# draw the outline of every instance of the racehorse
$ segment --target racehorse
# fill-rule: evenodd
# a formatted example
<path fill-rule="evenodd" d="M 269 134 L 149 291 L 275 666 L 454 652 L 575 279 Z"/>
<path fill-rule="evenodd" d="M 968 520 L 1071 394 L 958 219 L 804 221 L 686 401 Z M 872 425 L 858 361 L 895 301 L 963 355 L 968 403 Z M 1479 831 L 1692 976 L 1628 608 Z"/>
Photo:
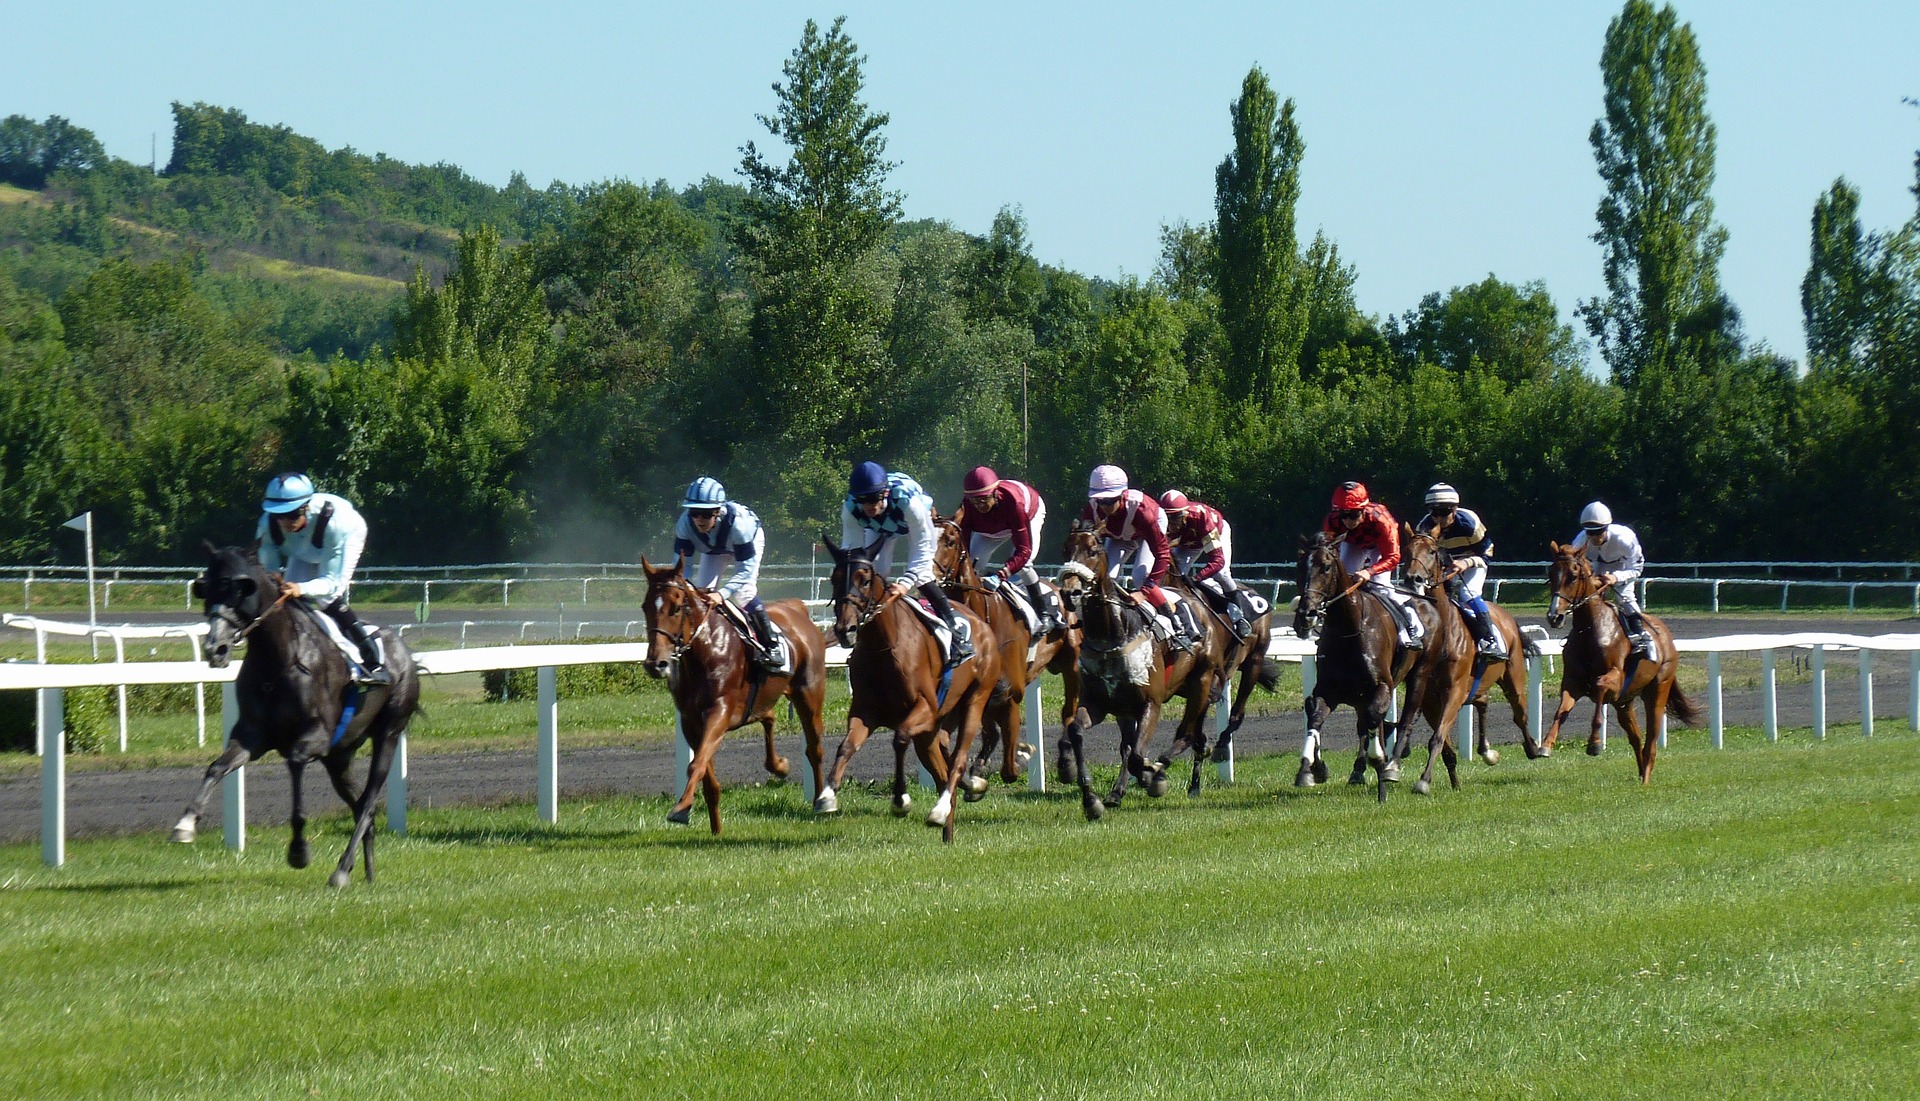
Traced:
<path fill-rule="evenodd" d="M 1227 620 L 1213 608 L 1209 596 L 1198 583 L 1189 582 L 1184 576 L 1171 576 L 1169 584 L 1191 597 L 1225 631 L 1229 649 L 1221 676 L 1223 680 L 1230 680 L 1236 670 L 1240 675 L 1233 697 L 1226 724 L 1216 741 L 1211 754 L 1215 761 L 1226 761 L 1231 750 L 1231 737 L 1243 723 L 1249 699 L 1256 684 L 1270 692 L 1278 688 L 1279 670 L 1267 657 L 1271 640 L 1272 606 L 1259 616 L 1250 620 L 1251 629 L 1245 641 L 1235 641 Z"/>
<path fill-rule="evenodd" d="M 1082 634 L 1079 663 L 1082 680 L 1081 704 L 1061 737 L 1071 748 L 1085 816 L 1092 821 L 1102 817 L 1102 801 L 1094 797 L 1084 749 L 1084 732 L 1112 713 L 1121 732 L 1121 769 L 1104 805 L 1120 807 L 1130 776 L 1141 780 L 1151 798 L 1165 795 L 1167 770 L 1173 759 L 1191 747 L 1194 765 L 1187 794 L 1198 796 L 1206 747 L 1204 724 L 1220 676 L 1226 668 L 1229 635 L 1225 627 L 1212 617 L 1196 617 L 1203 635 L 1187 650 L 1177 650 L 1154 636 L 1155 611 L 1136 596 L 1121 591 L 1110 574 L 1107 556 L 1091 524 L 1076 520 L 1067 539 L 1060 592 L 1078 605 Z M 1188 700 L 1171 747 L 1150 767 L 1142 754 L 1151 741 L 1164 704 L 1177 695 Z"/>
<path fill-rule="evenodd" d="M 235 686 L 240 713 L 223 752 L 209 765 L 200 788 L 171 833 L 172 842 L 192 843 L 199 818 L 213 787 L 229 773 L 271 750 L 280 752 L 288 766 L 292 787 L 291 839 L 286 857 L 290 866 L 304 869 L 310 860 L 303 810 L 303 767 L 316 758 L 322 762 L 336 792 L 355 814 L 346 849 L 328 882 L 337 889 L 349 885 L 357 850 L 364 844 L 364 874 L 369 883 L 375 876 L 373 818 L 401 735 L 418 707 L 419 678 L 409 651 L 395 632 L 380 631 L 392 684 L 372 687 L 349 708 L 350 694 L 356 692 L 348 663 L 311 608 L 280 595 L 280 576 L 266 571 L 251 548 L 207 545 L 210 563 L 191 591 L 203 601 L 208 630 L 201 649 L 211 667 L 226 668 L 237 644 L 248 644 Z M 371 757 L 366 782 L 358 793 L 353 791 L 348 768 L 360 744 L 371 742 Z"/>
<path fill-rule="evenodd" d="M 1306 733 L 1295 786 L 1310 787 L 1326 780 L 1329 773 L 1321 755 L 1323 723 L 1334 708 L 1344 704 L 1355 710 L 1361 749 L 1348 783 L 1365 784 L 1367 764 L 1372 764 L 1377 775 L 1377 800 L 1386 801 L 1386 784 L 1399 780 L 1399 762 L 1387 756 L 1384 740 L 1392 714 L 1394 689 L 1408 673 L 1418 654 L 1399 650 L 1397 621 L 1380 600 L 1360 590 L 1362 582 L 1344 569 L 1337 552 L 1342 537 L 1318 533 L 1303 538 L 1298 567 L 1299 601 L 1295 613 L 1294 632 L 1303 639 L 1317 626 L 1315 685 L 1304 701 Z"/>
<path fill-rule="evenodd" d="M 911 803 L 906 790 L 905 751 L 910 743 L 941 791 L 926 824 L 943 828 L 943 841 L 952 842 L 955 830 L 954 794 L 984 713 L 994 695 L 1008 691 L 1001 674 L 1000 647 L 989 623 L 963 605 L 954 606 L 954 615 L 969 622 L 975 654 L 948 671 L 937 641 L 905 599 L 894 598 L 867 548 L 842 548 L 822 535 L 835 563 L 832 577 L 836 639 L 852 649 L 846 660 L 851 691 L 847 735 L 838 750 L 832 772 L 814 807 L 823 814 L 838 811 L 837 793 L 851 759 L 876 727 L 894 730 L 895 772 L 892 807 L 896 815 L 904 815 Z M 942 732 L 952 736 L 950 763 Z"/>
<path fill-rule="evenodd" d="M 720 596 L 699 590 L 683 573 L 684 558 L 677 558 L 673 567 L 656 567 L 641 558 L 648 585 L 644 609 L 650 639 L 645 669 L 656 677 L 667 676 L 682 731 L 693 751 L 684 789 L 667 820 L 682 825 L 688 823 L 696 786 L 704 787 L 711 832 L 720 834 L 720 785 L 712 763 L 726 732 L 757 721 L 764 730 L 767 772 L 785 778 L 790 766 L 775 750 L 776 706 L 783 697 L 790 700 L 804 733 L 816 788 L 809 798 L 819 798 L 824 722 L 825 640 L 799 599 L 766 603 L 768 617 L 786 637 L 793 672 L 789 675 L 769 674 L 754 667 L 745 642 L 717 606 Z"/>
<path fill-rule="evenodd" d="M 990 623 L 1001 644 L 1001 670 L 1009 689 L 1006 702 L 989 704 L 985 726 L 999 738 L 983 737 L 977 757 L 968 768 L 967 778 L 984 773 L 997 739 L 1002 751 L 1001 779 L 1007 783 L 1016 782 L 1024 754 L 1038 751 L 1038 747 L 1021 747 L 1022 711 L 1027 686 L 1047 671 L 1061 675 L 1063 686 L 1061 726 L 1068 724 L 1078 706 L 1080 690 L 1078 663 L 1080 632 L 1070 613 L 1068 626 L 1034 640 L 1023 617 L 1014 609 L 1005 594 L 982 583 L 973 558 L 964 547 L 957 522 L 937 518 L 938 540 L 934 561 L 936 579 L 951 598 L 960 601 Z M 966 797 L 971 801 L 985 792 L 966 783 Z"/>
<path fill-rule="evenodd" d="M 1496 633 L 1505 648 L 1506 658 L 1489 658 L 1482 664 L 1477 649 L 1465 668 L 1469 694 L 1465 702 L 1473 707 L 1478 725 L 1474 748 L 1486 765 L 1496 765 L 1501 757 L 1489 742 L 1486 721 L 1492 686 L 1498 683 L 1506 697 L 1529 759 L 1541 755 L 1528 731 L 1525 697 L 1517 676 L 1523 667 L 1527 644 L 1511 614 L 1494 602 L 1486 602 Z M 1423 534 L 1408 526 L 1403 533 L 1402 546 L 1405 554 L 1406 576 L 1421 599 L 1430 603 L 1435 614 L 1427 623 L 1443 618 L 1467 631 L 1464 616 L 1445 592 L 1455 573 L 1452 557 L 1431 534 Z M 1449 684 L 1460 676 L 1458 663 L 1442 661 L 1424 669 L 1432 684 Z M 1430 782 L 1432 745 L 1430 741 L 1427 772 L 1413 790 L 1424 795 Z M 1449 763 L 1449 782 L 1458 787 L 1453 765 Z M 1445 749 L 1453 751 L 1450 734 Z M 1468 646 L 1473 645 L 1469 630 Z"/>
<path fill-rule="evenodd" d="M 1684 725 L 1694 725 L 1699 717 L 1696 707 L 1682 692 L 1676 680 L 1678 657 L 1669 628 L 1655 616 L 1643 614 L 1642 621 L 1655 640 L 1656 659 L 1648 659 L 1636 653 L 1620 619 L 1603 598 L 1605 589 L 1594 575 L 1584 554 L 1573 546 L 1550 542 L 1548 624 L 1556 629 L 1571 612 L 1572 624 L 1563 651 L 1563 675 L 1559 707 L 1544 737 L 1542 755 L 1551 754 L 1561 726 L 1580 698 L 1592 698 L 1596 704 L 1587 751 L 1591 756 L 1601 754 L 1600 732 L 1606 706 L 1611 702 L 1634 751 L 1637 771 L 1642 784 L 1650 783 L 1662 720 L 1669 707 Z M 1648 728 L 1642 733 L 1630 706 L 1637 697 L 1643 702 Z"/>

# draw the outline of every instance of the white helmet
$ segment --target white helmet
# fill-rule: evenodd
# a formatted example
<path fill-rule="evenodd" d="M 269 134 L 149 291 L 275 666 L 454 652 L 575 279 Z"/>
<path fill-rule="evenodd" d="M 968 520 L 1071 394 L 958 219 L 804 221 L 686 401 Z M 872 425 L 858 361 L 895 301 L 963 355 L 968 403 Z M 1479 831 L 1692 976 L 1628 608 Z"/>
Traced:
<path fill-rule="evenodd" d="M 1611 525 L 1612 517 L 1609 509 L 1603 502 L 1595 501 L 1587 505 L 1581 515 L 1580 521 L 1583 527 L 1589 529 L 1599 529 Z"/>
<path fill-rule="evenodd" d="M 1443 482 L 1434 484 L 1426 491 L 1424 502 L 1428 507 L 1442 504 L 1458 506 L 1460 499 L 1458 491 L 1449 484 Z"/>
<path fill-rule="evenodd" d="M 1090 474 L 1088 493 L 1091 501 L 1120 496 L 1128 489 L 1128 479 L 1124 470 L 1115 465 L 1099 465 Z"/>

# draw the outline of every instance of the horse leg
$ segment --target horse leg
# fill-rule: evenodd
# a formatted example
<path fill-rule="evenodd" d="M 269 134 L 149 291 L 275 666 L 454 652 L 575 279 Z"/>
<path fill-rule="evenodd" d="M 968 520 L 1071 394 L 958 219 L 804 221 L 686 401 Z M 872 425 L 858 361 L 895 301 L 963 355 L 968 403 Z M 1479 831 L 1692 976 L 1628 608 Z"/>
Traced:
<path fill-rule="evenodd" d="M 824 728 L 824 687 L 816 681 L 790 694 L 805 740 L 805 754 L 811 768 L 814 790 L 808 793 L 809 798 L 818 802 L 824 789 L 823 756 Z"/>
<path fill-rule="evenodd" d="M 1633 709 L 1634 701 L 1615 698 L 1614 709 L 1633 751 L 1635 770 L 1643 785 L 1649 782 L 1650 777 L 1653 730 L 1642 731 Z"/>
<path fill-rule="evenodd" d="M 1526 698 L 1523 687 L 1519 682 L 1515 662 L 1508 661 L 1497 683 L 1509 705 L 1512 717 L 1520 734 L 1523 751 L 1530 760 L 1539 756 L 1539 745 L 1529 732 Z M 1483 741 L 1485 737 L 1485 712 L 1488 706 L 1488 700 L 1480 704 Z"/>
<path fill-rule="evenodd" d="M 1615 698 L 1615 694 L 1603 684 L 1596 688 L 1594 695 L 1595 704 L 1586 751 L 1589 756 L 1600 756 L 1604 749 L 1602 735 L 1606 711 L 1610 701 Z"/>
<path fill-rule="evenodd" d="M 952 759 L 956 766 L 950 770 L 940 798 L 928 819 L 928 825 L 941 825 L 943 843 L 951 844 L 955 837 L 957 818 L 954 796 L 961 778 L 957 763 L 964 760 L 973 740 L 978 736 L 984 712 L 990 700 L 992 685 L 978 683 L 974 688 L 972 697 L 963 705 L 955 734 L 956 742 Z"/>
<path fill-rule="evenodd" d="M 1066 725 L 1061 738 L 1062 774 L 1067 773 L 1066 756 L 1070 749 L 1073 760 L 1072 773 L 1075 777 L 1082 797 L 1083 813 L 1088 821 L 1098 821 L 1104 814 L 1104 805 L 1093 793 L 1090 773 L 1086 761 L 1084 734 L 1095 722 L 1082 708 Z"/>
<path fill-rule="evenodd" d="M 172 830 L 169 841 L 191 845 L 197 833 L 197 823 L 214 788 L 226 775 L 250 762 L 261 751 L 251 745 L 251 728 L 236 725 L 231 738 L 219 756 L 208 766 L 201 786 Z"/>
<path fill-rule="evenodd" d="M 1321 753 L 1322 739 L 1321 728 L 1331 711 L 1331 704 L 1316 692 L 1306 697 L 1303 703 L 1305 726 L 1300 765 L 1294 781 L 1296 787 L 1309 788 L 1328 779 L 1328 770 Z"/>
<path fill-rule="evenodd" d="M 699 744 L 694 748 L 693 757 L 689 764 L 682 794 L 667 816 L 667 822 L 682 826 L 688 823 L 696 785 L 707 793 L 711 832 L 717 835 L 720 831 L 718 812 L 718 782 L 714 775 L 713 760 L 724 738 L 724 728 L 727 718 L 724 705 L 710 708 L 706 722 L 699 734 Z"/>
<path fill-rule="evenodd" d="M 1116 712 L 1115 720 L 1121 734 L 1120 751 L 1120 765 L 1114 786 L 1104 800 L 1107 807 L 1117 808 L 1121 805 L 1132 771 L 1137 768 L 1140 716 L 1130 716 Z"/>
<path fill-rule="evenodd" d="M 815 799 L 816 813 L 827 814 L 837 813 L 839 809 L 836 792 L 841 785 L 851 760 L 871 734 L 871 727 L 863 716 L 849 715 L 847 734 L 838 749 L 831 775 Z"/>
<path fill-rule="evenodd" d="M 310 848 L 304 832 L 306 823 L 303 805 L 303 772 L 308 760 L 304 755 L 297 753 L 286 758 L 291 784 L 291 835 L 286 859 L 290 867 L 301 870 L 310 864 Z"/>
<path fill-rule="evenodd" d="M 1666 708 L 1667 701 L 1673 682 L 1656 679 L 1655 683 L 1641 696 L 1646 714 L 1645 750 L 1641 768 L 1641 778 L 1643 785 L 1650 784 L 1655 758 L 1658 748 L 1658 735 Z"/>
<path fill-rule="evenodd" d="M 1544 735 L 1539 750 L 1539 757 L 1550 757 L 1557 741 L 1562 725 L 1574 709 L 1578 699 L 1563 679 L 1557 709 Z"/>
<path fill-rule="evenodd" d="M 359 796 L 347 847 L 329 881 L 331 887 L 344 888 L 351 882 L 351 872 L 361 843 L 370 843 L 377 803 L 396 751 L 398 737 L 382 725 L 378 726 L 372 736 L 372 752 L 367 780 Z M 370 862 L 365 870 L 368 882 L 372 882 L 373 870 Z"/>
<path fill-rule="evenodd" d="M 1023 727 L 1023 716 L 1025 683 L 1016 686 L 1009 684 L 1008 701 L 998 721 L 1001 725 L 1002 760 L 1001 777 L 1003 783 L 1012 784 L 1018 782 L 1020 775 L 1020 745 L 1018 740 Z M 982 738 L 984 758 L 987 740 Z"/>
<path fill-rule="evenodd" d="M 765 757 L 764 768 L 773 777 L 784 779 L 790 774 L 790 762 L 785 758 L 777 754 L 775 743 L 775 719 L 771 715 L 760 720 L 764 734 Z"/>

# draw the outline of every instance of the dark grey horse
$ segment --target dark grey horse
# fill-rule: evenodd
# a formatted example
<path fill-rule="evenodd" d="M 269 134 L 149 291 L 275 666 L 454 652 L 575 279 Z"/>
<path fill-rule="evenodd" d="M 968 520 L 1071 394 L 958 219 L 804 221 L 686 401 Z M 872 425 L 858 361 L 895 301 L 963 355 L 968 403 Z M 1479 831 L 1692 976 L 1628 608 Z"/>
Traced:
<path fill-rule="evenodd" d="M 191 844 L 202 809 L 215 786 L 228 773 L 273 749 L 286 759 L 292 782 L 292 836 L 287 856 L 290 866 L 303 869 L 310 861 L 302 802 L 303 767 L 316 758 L 323 764 L 336 792 L 354 811 L 353 831 L 330 883 L 335 887 L 348 886 L 358 847 L 365 844 L 365 879 L 374 880 L 373 817 L 399 740 L 418 705 L 419 678 L 409 652 L 394 633 L 382 631 L 392 685 L 367 688 L 352 717 L 342 720 L 353 684 L 348 663 L 311 612 L 294 600 L 279 600 L 279 577 L 266 571 L 251 548 L 208 546 L 209 564 L 193 591 L 202 600 L 209 627 L 202 653 L 213 668 L 226 667 L 237 644 L 247 642 L 236 685 L 239 715 L 225 750 L 208 768 L 201 787 L 172 832 L 171 841 Z M 372 743 L 367 782 L 356 795 L 349 776 L 350 761 L 363 741 Z"/>

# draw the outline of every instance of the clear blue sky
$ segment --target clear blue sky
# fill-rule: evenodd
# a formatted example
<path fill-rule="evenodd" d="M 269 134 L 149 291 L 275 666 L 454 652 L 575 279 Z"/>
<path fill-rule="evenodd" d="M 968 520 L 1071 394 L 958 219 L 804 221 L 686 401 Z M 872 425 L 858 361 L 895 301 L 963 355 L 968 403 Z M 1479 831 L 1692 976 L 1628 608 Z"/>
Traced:
<path fill-rule="evenodd" d="M 772 109 L 771 87 L 808 16 L 826 24 L 839 13 L 866 56 L 867 102 L 893 117 L 887 132 L 907 213 L 983 232 L 1002 204 L 1023 207 L 1037 256 L 1093 276 L 1151 273 L 1162 223 L 1212 219 L 1213 169 L 1229 147 L 1228 107 L 1250 65 L 1261 64 L 1282 96 L 1295 98 L 1306 145 L 1301 206 L 1302 236 L 1323 228 L 1358 271 L 1360 306 L 1378 315 L 1410 310 L 1422 295 L 1495 275 L 1510 282 L 1544 281 L 1563 314 L 1603 289 L 1593 215 L 1600 191 L 1586 134 L 1599 112 L 1598 54 L 1617 2 L 1121 4 L 720 4 L 332 3 L 328 5 L 17 3 L 5 10 L 0 114 L 63 115 L 96 131 L 112 154 L 143 162 L 153 133 L 166 161 L 172 100 L 213 102 L 339 145 L 416 161 L 449 161 L 496 185 L 517 168 L 534 181 L 735 179 L 741 144 L 765 137 L 754 116 Z M 1719 130 L 1716 214 L 1731 234 L 1722 277 L 1752 336 L 1797 359 L 1803 348 L 1798 299 L 1814 199 L 1841 174 L 1861 189 L 1867 228 L 1889 229 L 1913 215 L 1913 156 L 1920 143 L 1920 112 L 1900 99 L 1920 96 L 1920 2 L 1686 0 L 1675 7 L 1698 37 L 1708 70 L 1708 108 Z"/>

